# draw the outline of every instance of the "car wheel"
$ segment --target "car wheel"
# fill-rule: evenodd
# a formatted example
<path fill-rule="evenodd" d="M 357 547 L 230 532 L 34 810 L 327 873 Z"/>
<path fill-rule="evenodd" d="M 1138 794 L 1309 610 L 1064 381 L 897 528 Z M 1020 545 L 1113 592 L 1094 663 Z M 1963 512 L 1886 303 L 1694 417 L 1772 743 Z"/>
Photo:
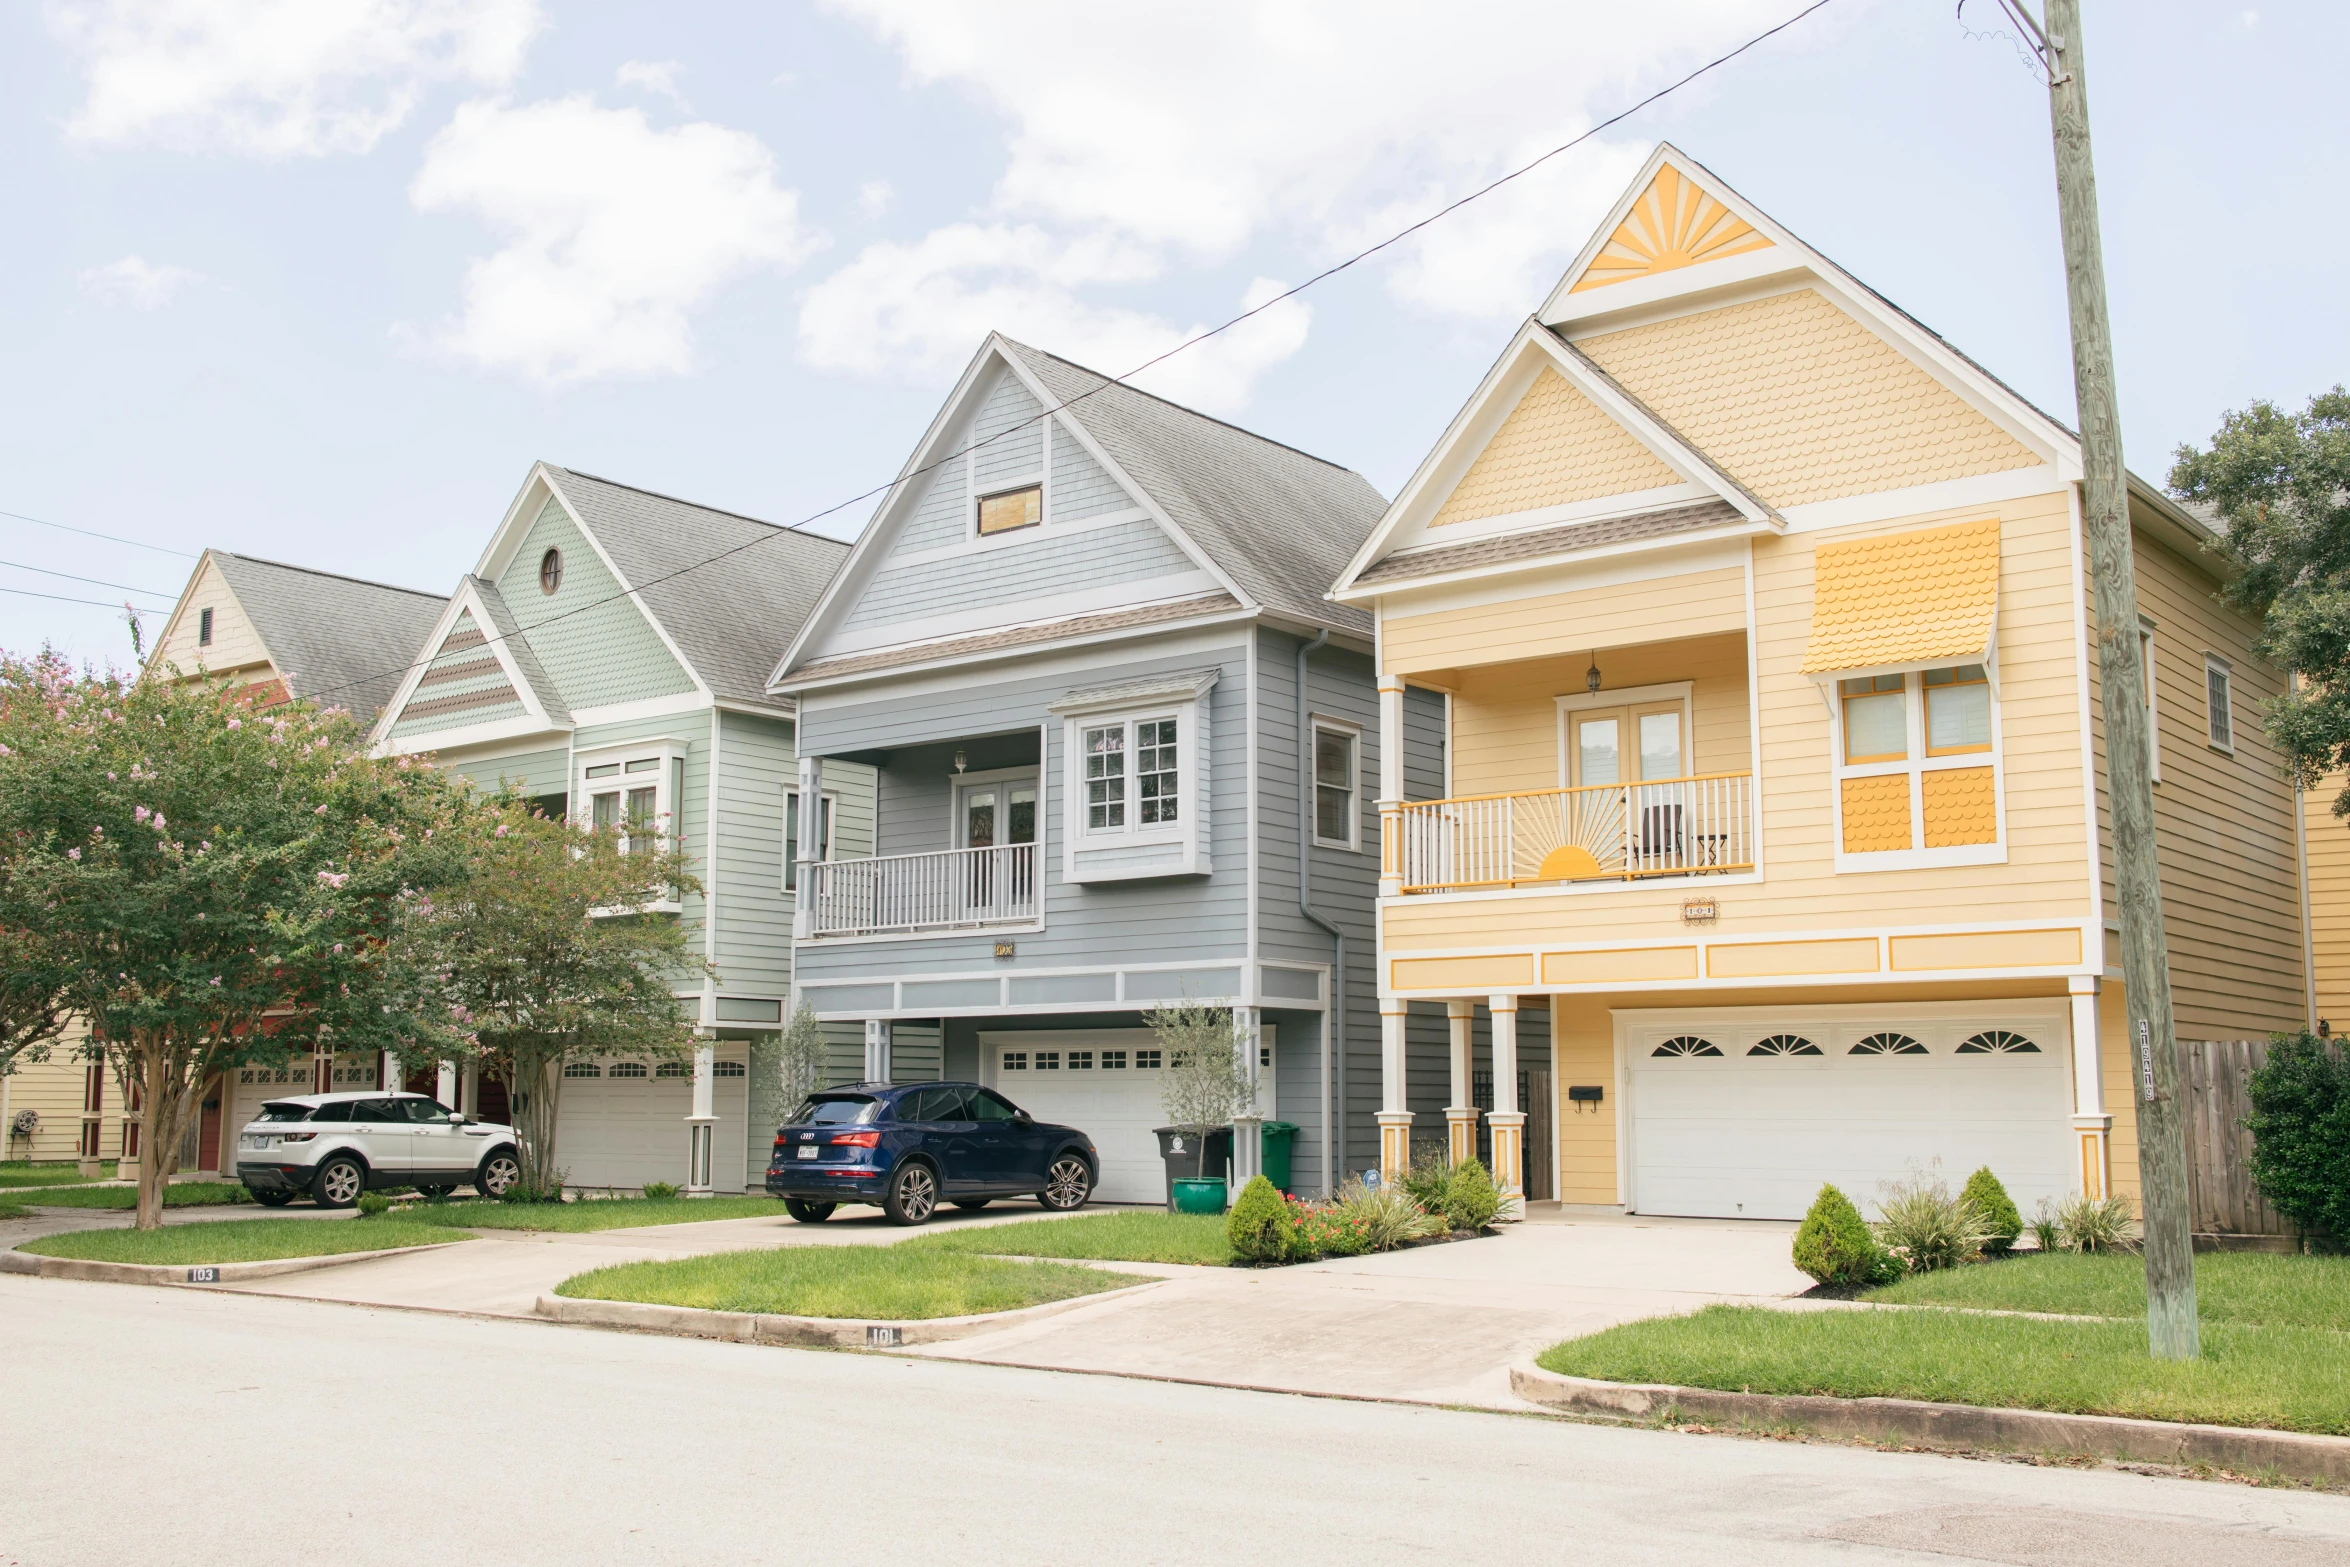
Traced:
<path fill-rule="evenodd" d="M 519 1163 L 511 1150 L 501 1149 L 493 1152 L 482 1162 L 474 1183 L 477 1190 L 484 1198 L 501 1199 L 520 1179 Z"/>
<path fill-rule="evenodd" d="M 787 1214 L 796 1221 L 803 1223 L 821 1223 L 830 1217 L 837 1207 L 835 1203 L 814 1201 L 792 1198 L 786 1198 L 785 1203 Z"/>
<path fill-rule="evenodd" d="M 351 1207 L 366 1187 L 366 1172 L 356 1161 L 347 1157 L 337 1157 L 331 1159 L 319 1169 L 314 1181 L 314 1194 L 319 1207 L 339 1209 Z"/>
<path fill-rule="evenodd" d="M 253 1201 L 261 1205 L 275 1208 L 288 1205 L 296 1194 L 280 1190 L 258 1190 L 247 1188 Z"/>
<path fill-rule="evenodd" d="M 1048 1172 L 1046 1187 L 1039 1194 L 1039 1200 L 1045 1207 L 1057 1211 L 1073 1211 L 1084 1206 L 1089 1199 L 1093 1179 L 1091 1170 L 1084 1160 L 1073 1154 L 1064 1154 L 1054 1161 Z"/>
<path fill-rule="evenodd" d="M 938 1201 L 937 1178 L 929 1166 L 910 1160 L 901 1165 L 889 1181 L 883 1205 L 886 1216 L 895 1224 L 911 1226 L 923 1224 L 932 1216 Z"/>
<path fill-rule="evenodd" d="M 952 1204 L 960 1210 L 969 1211 L 976 1211 L 986 1208 L 993 1199 L 987 1198 L 957 1200 Z"/>

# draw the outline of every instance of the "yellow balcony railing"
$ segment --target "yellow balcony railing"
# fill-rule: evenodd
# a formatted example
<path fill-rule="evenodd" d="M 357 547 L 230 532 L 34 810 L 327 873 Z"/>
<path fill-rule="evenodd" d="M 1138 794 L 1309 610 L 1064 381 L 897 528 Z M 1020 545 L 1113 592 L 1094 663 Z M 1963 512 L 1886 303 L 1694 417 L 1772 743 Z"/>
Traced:
<path fill-rule="evenodd" d="M 1395 870 L 1406 893 L 1524 886 L 1544 883 L 1691 876 L 1753 869 L 1755 837 L 1751 773 L 1722 773 L 1633 783 L 1471 796 L 1405 804 L 1396 812 L 1399 855 Z"/>

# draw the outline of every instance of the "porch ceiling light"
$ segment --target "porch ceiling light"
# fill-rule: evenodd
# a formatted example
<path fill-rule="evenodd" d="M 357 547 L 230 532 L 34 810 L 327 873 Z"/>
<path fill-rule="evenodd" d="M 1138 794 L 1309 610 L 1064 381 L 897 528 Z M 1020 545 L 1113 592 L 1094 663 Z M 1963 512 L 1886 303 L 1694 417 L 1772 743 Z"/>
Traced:
<path fill-rule="evenodd" d="M 1602 689 L 1602 674 L 1596 662 L 1596 653 L 1594 649 L 1591 664 L 1586 674 L 1586 687 L 1588 692 L 1597 693 Z"/>
<path fill-rule="evenodd" d="M 966 753 L 962 748 L 958 748 L 954 756 L 953 769 L 956 774 L 961 775 L 966 771 L 967 764 Z"/>

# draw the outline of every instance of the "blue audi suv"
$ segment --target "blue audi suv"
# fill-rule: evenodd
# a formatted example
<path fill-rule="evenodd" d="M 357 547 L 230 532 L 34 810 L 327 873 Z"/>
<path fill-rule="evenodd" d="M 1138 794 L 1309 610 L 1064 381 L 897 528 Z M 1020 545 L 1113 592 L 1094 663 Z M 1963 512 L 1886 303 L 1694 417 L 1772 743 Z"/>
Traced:
<path fill-rule="evenodd" d="M 968 1083 L 933 1082 L 908 1085 L 860 1084 L 814 1093 L 777 1132 L 764 1184 L 800 1223 L 823 1222 L 843 1203 L 879 1204 L 892 1222 L 905 1226 L 927 1222 L 942 1201 L 977 1210 L 998 1197 L 1033 1196 L 1050 1211 L 1073 1211 L 1086 1205 L 1098 1177 L 1099 1157 L 1090 1139 L 1078 1129 L 1037 1121 L 991 1089 Z"/>

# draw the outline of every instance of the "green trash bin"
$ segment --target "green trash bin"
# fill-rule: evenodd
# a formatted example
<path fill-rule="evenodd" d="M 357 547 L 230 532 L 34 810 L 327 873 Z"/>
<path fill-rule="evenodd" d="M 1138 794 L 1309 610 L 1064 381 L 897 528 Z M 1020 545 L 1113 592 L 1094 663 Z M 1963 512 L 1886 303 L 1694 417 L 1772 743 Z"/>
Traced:
<path fill-rule="evenodd" d="M 1261 1141 L 1261 1171 L 1274 1186 L 1285 1190 L 1291 1185 L 1293 1145 L 1299 1125 L 1276 1119 L 1262 1122 Z"/>

